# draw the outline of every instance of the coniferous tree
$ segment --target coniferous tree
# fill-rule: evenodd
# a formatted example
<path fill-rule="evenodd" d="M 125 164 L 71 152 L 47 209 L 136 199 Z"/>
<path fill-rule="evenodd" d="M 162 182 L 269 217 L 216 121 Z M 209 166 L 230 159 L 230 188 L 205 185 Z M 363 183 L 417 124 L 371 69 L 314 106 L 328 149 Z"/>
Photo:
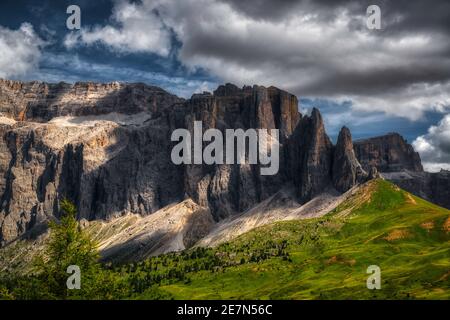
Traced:
<path fill-rule="evenodd" d="M 111 299 L 116 298 L 125 292 L 125 288 L 118 282 L 113 273 L 102 269 L 99 260 L 99 254 L 97 249 L 97 245 L 80 226 L 76 218 L 77 210 L 74 204 L 65 199 L 60 203 L 62 215 L 58 222 L 54 221 L 50 222 L 50 239 L 42 255 L 37 258 L 35 262 L 35 273 L 41 281 L 43 287 L 40 293 L 41 298 L 50 299 Z M 67 284 L 67 279 L 72 275 L 66 272 L 69 266 L 78 266 L 81 273 L 81 282 L 80 289 L 68 289 Z"/>

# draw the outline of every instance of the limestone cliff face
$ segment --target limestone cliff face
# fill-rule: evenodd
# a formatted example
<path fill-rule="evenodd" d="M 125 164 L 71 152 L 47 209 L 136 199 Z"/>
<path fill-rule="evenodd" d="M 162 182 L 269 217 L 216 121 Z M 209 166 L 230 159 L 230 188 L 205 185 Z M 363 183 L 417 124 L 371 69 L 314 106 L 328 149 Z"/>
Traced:
<path fill-rule="evenodd" d="M 372 166 L 376 167 L 379 172 L 394 172 L 404 170 L 419 172 L 423 170 L 419 154 L 414 151 L 413 147 L 404 140 L 402 136 L 397 133 L 391 133 L 386 135 L 353 142 L 356 155 L 363 168 L 368 172 Z"/>
<path fill-rule="evenodd" d="M 160 249 L 189 247 L 217 222 L 227 217 L 242 213 L 269 199 L 286 186 L 295 193 L 295 203 L 302 205 L 324 192 L 344 192 L 361 182 L 381 175 L 417 195 L 449 208 L 450 173 L 444 171 L 440 173 L 428 173 L 423 171 L 419 156 L 401 136 L 396 134 L 353 142 L 350 131 L 345 127 L 341 130 L 336 146 L 332 144 L 325 131 L 323 120 L 319 110 L 314 109 L 311 114 L 302 116 L 298 111 L 298 101 L 295 96 L 274 87 L 246 86 L 239 88 L 231 84 L 220 86 L 212 93 L 195 94 L 188 100 L 181 99 L 159 88 L 142 84 L 99 83 L 54 84 L 0 80 L 0 246 L 20 237 L 26 237 L 45 229 L 46 221 L 59 216 L 59 201 L 69 197 L 79 208 L 79 218 L 100 223 L 104 220 L 126 221 L 129 213 L 140 214 L 146 228 L 136 227 L 142 232 L 137 242 L 131 241 L 127 250 L 139 248 L 148 240 L 170 239 Z M 257 164 L 196 164 L 176 165 L 171 162 L 171 149 L 177 143 L 171 142 L 171 133 L 178 128 L 188 129 L 193 136 L 193 123 L 202 120 L 203 132 L 213 127 L 224 133 L 226 129 L 279 129 L 280 165 L 277 175 L 260 175 L 261 166 Z M 166 230 L 171 236 L 146 234 L 148 230 Z M 189 204 L 185 215 L 177 215 L 177 205 Z M 184 230 L 183 237 L 178 237 L 175 230 Z M 131 236 L 126 229 L 122 235 L 124 239 Z M 189 226 L 181 227 L 185 218 Z M 210 142 L 202 142 L 204 147 Z"/>
<path fill-rule="evenodd" d="M 135 114 L 143 111 L 154 114 L 158 114 L 171 105 L 182 100 L 174 95 L 168 93 L 160 88 L 139 83 L 133 84 L 127 84 L 115 82 L 105 84 L 101 83 L 83 82 L 72 84 L 63 83 L 51 84 L 40 82 L 24 82 L 5 80 L 0 80 L 0 113 L 7 117 L 20 121 L 46 122 L 56 117 L 67 116 L 79 116 L 107 114 L 113 112 L 125 114 Z"/>
<path fill-rule="evenodd" d="M 240 88 L 230 84 L 218 88 L 214 94 L 199 94 L 186 101 L 155 87 L 139 84 L 97 83 L 51 84 L 39 82 L 26 83 L 1 80 L 0 85 L 0 228 L 0 241 L 4 243 L 14 239 L 58 213 L 58 203 L 65 196 L 78 205 L 80 218 L 91 220 L 113 218 L 127 213 L 150 214 L 171 203 L 180 201 L 187 196 L 208 209 L 216 220 L 241 212 L 277 191 L 286 179 L 282 170 L 274 177 L 261 177 L 258 165 L 195 165 L 177 166 L 171 163 L 170 155 L 173 144 L 170 140 L 171 132 L 178 127 L 192 129 L 193 120 L 202 120 L 204 129 L 217 128 L 223 131 L 227 128 L 251 128 L 280 129 L 280 140 L 285 141 L 295 128 L 299 119 L 297 97 L 273 87 L 267 88 L 257 86 Z"/>
<path fill-rule="evenodd" d="M 331 184 L 331 175 L 333 151 L 333 147 L 329 138 L 326 134 L 322 117 L 319 111 L 314 108 L 311 115 L 303 117 L 289 140 L 287 154 L 288 152 L 288 161 L 290 169 L 290 174 L 296 187 L 299 199 L 303 203 L 310 200 Z"/>
<path fill-rule="evenodd" d="M 170 160 L 170 136 L 176 119 L 167 113 L 167 108 L 184 101 L 157 88 L 142 85 L 104 84 L 100 85 L 87 83 L 50 85 L 42 83 L 26 83 L 3 81 L 0 85 L 0 240 L 3 244 L 14 239 L 58 213 L 58 203 L 64 197 L 71 199 L 78 206 L 80 218 L 92 219 L 107 219 L 127 213 L 149 214 L 170 203 L 179 201 L 183 198 L 182 169 L 172 164 Z"/>
<path fill-rule="evenodd" d="M 352 139 L 350 131 L 347 127 L 343 127 L 339 134 L 336 146 L 334 151 L 332 175 L 333 184 L 338 191 L 345 192 L 358 183 L 365 181 L 367 179 L 368 175 L 362 168 L 356 157 L 354 152 Z"/>
<path fill-rule="evenodd" d="M 372 166 L 372 170 L 375 169 L 385 178 L 393 182 L 402 188 L 413 194 L 446 208 L 450 208 L 450 175 L 448 171 L 442 170 L 441 172 L 431 173 L 423 171 L 419 154 L 397 133 L 391 133 L 384 136 L 354 142 L 355 153 L 362 166 L 366 169 Z"/>
<path fill-rule="evenodd" d="M 218 87 L 214 94 L 207 93 L 194 95 L 185 105 L 186 113 L 184 127 L 193 132 L 192 124 L 196 121 L 202 121 L 204 131 L 211 128 L 219 129 L 225 137 L 225 129 L 279 129 L 281 145 L 285 142 L 291 134 L 299 121 L 298 102 L 296 97 L 288 93 L 273 87 L 267 88 L 258 86 L 239 88 L 231 84 Z M 185 187 L 186 193 L 200 204 L 211 208 L 212 215 L 217 220 L 245 210 L 278 191 L 287 179 L 282 168 L 276 176 L 261 176 L 259 165 L 240 164 L 230 165 L 222 165 L 186 165 L 185 170 Z M 285 161 L 283 156 L 280 162 Z"/>
<path fill-rule="evenodd" d="M 322 118 L 316 108 L 310 116 L 300 116 L 296 97 L 275 87 L 249 86 L 239 88 L 231 84 L 221 86 L 213 93 L 196 94 L 186 101 L 157 88 L 143 84 L 97 83 L 53 84 L 0 80 L 0 243 L 7 243 L 44 224 L 49 218 L 58 217 L 60 199 L 67 197 L 77 205 L 80 219 L 93 220 L 107 220 L 132 212 L 146 217 L 168 205 L 191 199 L 216 221 L 247 210 L 276 193 L 287 184 L 294 184 L 299 203 L 305 203 L 334 185 L 342 192 L 358 182 L 359 166 L 352 155 L 349 134 L 344 134 L 336 150 L 326 134 Z M 215 128 L 223 132 L 227 129 L 278 129 L 280 134 L 280 168 L 275 176 L 260 175 L 260 166 L 256 164 L 198 164 L 174 165 L 170 157 L 172 148 L 171 133 L 179 127 L 192 131 L 194 120 L 201 120 L 204 130 Z"/>

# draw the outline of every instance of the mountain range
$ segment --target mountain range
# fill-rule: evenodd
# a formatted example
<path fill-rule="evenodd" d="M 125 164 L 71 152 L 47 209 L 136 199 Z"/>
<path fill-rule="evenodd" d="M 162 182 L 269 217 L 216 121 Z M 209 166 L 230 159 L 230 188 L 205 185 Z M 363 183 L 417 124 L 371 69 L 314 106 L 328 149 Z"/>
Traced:
<path fill-rule="evenodd" d="M 221 85 L 212 93 L 195 94 L 189 99 L 182 99 L 159 88 L 140 83 L 59 83 L 27 82 L 0 80 L 0 243 L 6 247 L 20 239 L 39 239 L 39 235 L 45 234 L 47 221 L 58 218 L 60 201 L 66 197 L 78 207 L 78 218 L 83 226 L 100 244 L 103 258 L 107 260 L 129 261 L 196 246 L 214 246 L 233 239 L 255 228 L 277 221 L 318 217 L 336 209 L 355 194 L 368 181 L 382 177 L 415 195 L 450 209 L 450 172 L 429 173 L 424 171 L 418 153 L 397 133 L 389 133 L 383 136 L 354 141 L 348 128 L 342 127 L 335 145 L 328 137 L 320 111 L 314 108 L 309 116 L 299 113 L 297 97 L 276 87 Z M 193 121 L 202 121 L 204 129 L 278 129 L 280 134 L 280 171 L 274 176 L 261 176 L 259 164 L 176 165 L 171 162 L 171 133 L 178 128 L 193 130 Z"/>

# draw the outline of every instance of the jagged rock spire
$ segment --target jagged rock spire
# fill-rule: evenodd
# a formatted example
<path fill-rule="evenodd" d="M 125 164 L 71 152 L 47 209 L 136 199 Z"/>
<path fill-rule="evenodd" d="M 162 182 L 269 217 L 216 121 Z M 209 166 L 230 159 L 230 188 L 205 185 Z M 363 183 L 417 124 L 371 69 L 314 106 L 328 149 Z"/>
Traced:
<path fill-rule="evenodd" d="M 330 184 L 331 178 L 332 151 L 333 147 L 331 142 L 325 131 L 323 120 L 321 115 L 318 109 L 314 108 L 310 116 L 304 116 L 299 123 L 289 141 L 288 154 L 289 152 L 290 177 L 293 181 L 297 189 L 297 193 L 300 201 L 305 203 L 321 192 Z"/>
<path fill-rule="evenodd" d="M 353 148 L 352 137 L 349 129 L 344 126 L 340 131 L 334 151 L 332 173 L 332 181 L 335 188 L 341 192 L 345 192 L 359 182 L 361 182 L 367 179 L 367 173 L 362 168 L 355 155 Z"/>

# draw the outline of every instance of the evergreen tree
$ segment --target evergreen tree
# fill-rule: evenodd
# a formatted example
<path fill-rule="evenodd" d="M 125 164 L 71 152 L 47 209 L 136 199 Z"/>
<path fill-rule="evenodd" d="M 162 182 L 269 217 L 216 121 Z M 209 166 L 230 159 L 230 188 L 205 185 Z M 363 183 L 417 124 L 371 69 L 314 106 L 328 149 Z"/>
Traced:
<path fill-rule="evenodd" d="M 104 271 L 99 264 L 99 255 L 96 244 L 89 236 L 86 232 L 82 230 L 76 218 L 77 209 L 69 200 L 62 200 L 61 205 L 62 216 L 58 222 L 50 222 L 50 239 L 43 254 L 35 260 L 35 273 L 41 281 L 43 287 L 40 293 L 41 298 L 52 299 L 101 299 L 114 298 L 117 287 L 114 277 L 111 272 Z M 80 289 L 67 289 L 67 279 L 72 275 L 67 273 L 67 268 L 72 265 L 78 266 L 81 272 L 81 284 Z"/>

